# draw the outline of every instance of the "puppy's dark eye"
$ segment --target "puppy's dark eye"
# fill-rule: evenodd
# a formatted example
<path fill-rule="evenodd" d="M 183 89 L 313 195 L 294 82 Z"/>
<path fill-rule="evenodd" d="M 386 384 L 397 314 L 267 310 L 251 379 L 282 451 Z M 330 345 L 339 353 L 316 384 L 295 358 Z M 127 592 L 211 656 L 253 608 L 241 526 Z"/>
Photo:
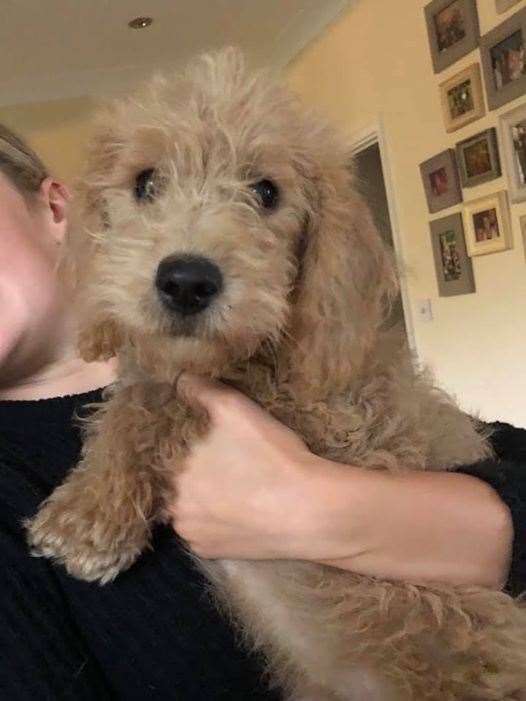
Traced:
<path fill-rule="evenodd" d="M 279 190 L 275 183 L 268 179 L 264 179 L 250 185 L 250 189 L 255 193 L 260 201 L 263 208 L 270 210 L 276 209 L 279 202 Z"/>
<path fill-rule="evenodd" d="M 159 191 L 159 177 L 157 171 L 152 168 L 141 171 L 136 177 L 134 191 L 136 199 L 140 202 L 153 202 Z"/>

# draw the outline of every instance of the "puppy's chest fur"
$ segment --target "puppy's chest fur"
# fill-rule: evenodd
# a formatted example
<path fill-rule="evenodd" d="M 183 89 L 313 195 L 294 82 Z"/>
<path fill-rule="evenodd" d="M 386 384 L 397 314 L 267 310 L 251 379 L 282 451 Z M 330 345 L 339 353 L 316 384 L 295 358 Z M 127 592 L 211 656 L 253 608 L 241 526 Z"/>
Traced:
<path fill-rule="evenodd" d="M 318 399 L 304 396 L 301 389 L 266 364 L 251 360 L 250 366 L 239 367 L 224 374 L 224 381 L 250 398 L 299 435 L 313 453 L 334 461 L 374 469 L 400 470 L 415 469 L 448 469 L 460 464 L 470 464 L 487 456 L 490 452 L 485 438 L 478 432 L 476 424 L 442 393 L 433 389 L 426 377 L 399 372 L 395 366 L 369 376 L 363 374 L 343 391 Z M 206 431 L 207 417 L 177 400 L 172 384 L 163 383 L 149 386 L 149 400 L 158 406 L 161 435 L 171 426 L 171 432 L 176 431 L 187 446 L 195 436 Z M 441 435 L 430 429 L 437 425 L 444 426 Z M 405 386 L 401 386 L 400 375 L 406 376 Z"/>
<path fill-rule="evenodd" d="M 279 420 L 300 435 L 314 454 L 336 461 L 369 468 L 394 470 L 407 469 L 450 469 L 456 465 L 473 463 L 489 455 L 490 449 L 476 422 L 457 407 L 448 396 L 433 387 L 427 376 L 408 370 L 409 361 L 403 369 L 395 365 L 371 368 L 372 373 L 363 372 L 342 391 L 317 400 L 303 395 L 301 386 L 280 378 L 274 369 L 263 363 L 252 362 L 249 368 L 243 368 L 225 378 L 227 382 L 257 402 Z M 443 426 L 443 431 L 438 436 L 436 430 L 437 425 Z"/>

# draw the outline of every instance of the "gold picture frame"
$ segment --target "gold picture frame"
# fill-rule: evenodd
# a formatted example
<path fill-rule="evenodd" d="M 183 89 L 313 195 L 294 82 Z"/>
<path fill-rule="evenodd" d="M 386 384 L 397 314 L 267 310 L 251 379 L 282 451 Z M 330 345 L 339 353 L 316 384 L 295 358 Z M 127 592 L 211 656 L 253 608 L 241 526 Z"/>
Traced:
<path fill-rule="evenodd" d="M 506 191 L 500 191 L 490 195 L 465 203 L 463 210 L 464 225 L 467 250 L 470 257 L 498 252 L 512 248 L 510 214 L 507 195 Z"/>
<path fill-rule="evenodd" d="M 501 14 L 507 11 L 516 5 L 521 1 L 519 0 L 496 0 L 496 9 L 497 13 Z"/>
<path fill-rule="evenodd" d="M 481 118 L 486 113 L 482 86 L 480 64 L 475 63 L 439 85 L 446 132 L 451 133 Z"/>

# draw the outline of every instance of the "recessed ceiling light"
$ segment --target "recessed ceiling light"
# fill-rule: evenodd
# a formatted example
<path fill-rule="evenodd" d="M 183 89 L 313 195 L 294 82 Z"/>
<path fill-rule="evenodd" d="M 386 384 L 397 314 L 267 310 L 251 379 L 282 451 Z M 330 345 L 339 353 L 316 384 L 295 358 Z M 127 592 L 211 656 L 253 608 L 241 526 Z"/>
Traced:
<path fill-rule="evenodd" d="M 127 23 L 129 27 L 135 29 L 142 29 L 150 26 L 153 21 L 153 17 L 137 17 Z"/>

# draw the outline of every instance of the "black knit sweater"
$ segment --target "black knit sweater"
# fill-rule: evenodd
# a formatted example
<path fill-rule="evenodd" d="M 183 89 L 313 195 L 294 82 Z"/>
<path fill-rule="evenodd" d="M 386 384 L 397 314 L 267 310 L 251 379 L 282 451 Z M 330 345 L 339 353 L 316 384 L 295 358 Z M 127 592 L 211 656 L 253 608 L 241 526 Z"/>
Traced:
<path fill-rule="evenodd" d="M 62 481 L 69 468 L 79 459 L 80 435 L 72 416 L 86 403 L 101 400 L 99 391 L 76 396 L 29 402 L 0 402 L 0 699 L 50 701 L 65 699 L 121 699 L 125 701 L 152 699 L 191 701 L 250 701 L 280 699 L 280 693 L 269 691 L 261 679 L 262 661 L 244 651 L 231 628 L 216 611 L 208 597 L 205 584 L 170 528 L 158 528 L 154 535 L 153 547 L 129 570 L 104 587 L 75 580 L 45 560 L 29 557 L 20 521 L 35 513 L 41 501 Z M 494 440 L 504 460 L 498 464 L 492 461 L 464 470 L 490 482 L 512 509 L 516 531 L 514 559 L 508 588 L 515 594 L 526 587 L 526 433 L 501 424 Z"/>
<path fill-rule="evenodd" d="M 526 429 L 517 428 L 507 423 L 495 422 L 489 426 L 492 430 L 491 439 L 493 448 L 498 460 L 488 460 L 460 469 L 459 472 L 472 475 L 490 484 L 496 491 L 509 508 L 513 519 L 514 531 L 514 539 L 511 566 L 505 591 L 516 597 L 526 592 Z"/>
<path fill-rule="evenodd" d="M 71 415 L 84 404 L 101 400 L 99 391 L 76 396 L 38 401 L 0 402 L 0 699 L 7 701 L 105 700 L 142 701 L 149 699 L 191 701 L 253 701 L 280 699 L 279 693 L 269 691 L 262 679 L 262 661 L 244 651 L 230 626 L 219 616 L 206 593 L 206 586 L 170 528 L 158 528 L 154 535 L 153 546 L 132 568 L 104 587 L 70 578 L 62 568 L 29 556 L 20 521 L 36 512 L 39 504 L 63 479 L 69 468 L 79 459 L 80 435 Z"/>

